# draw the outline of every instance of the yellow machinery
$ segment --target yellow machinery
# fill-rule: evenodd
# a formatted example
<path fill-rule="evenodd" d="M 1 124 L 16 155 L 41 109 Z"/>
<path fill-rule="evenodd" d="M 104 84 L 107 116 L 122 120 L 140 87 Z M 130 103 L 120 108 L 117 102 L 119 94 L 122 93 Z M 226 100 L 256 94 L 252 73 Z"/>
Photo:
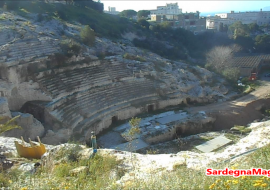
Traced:
<path fill-rule="evenodd" d="M 35 144 L 32 142 L 30 138 L 29 137 L 29 142 L 31 146 L 30 147 L 25 145 L 25 141 L 24 141 L 23 137 L 21 137 L 22 141 L 22 143 L 21 145 L 18 141 L 14 141 L 15 143 L 16 148 L 18 153 L 21 157 L 37 159 L 40 159 L 41 157 L 46 151 L 45 145 L 41 143 L 41 142 L 38 136 L 37 138 L 39 142 L 39 145 L 35 143 Z"/>

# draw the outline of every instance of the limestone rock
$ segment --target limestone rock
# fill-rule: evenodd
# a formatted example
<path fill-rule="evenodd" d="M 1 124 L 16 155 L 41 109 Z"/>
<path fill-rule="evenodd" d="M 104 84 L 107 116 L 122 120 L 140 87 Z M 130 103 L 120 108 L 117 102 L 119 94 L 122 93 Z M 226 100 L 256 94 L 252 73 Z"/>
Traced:
<path fill-rule="evenodd" d="M 11 116 L 11 115 L 8 105 L 7 99 L 4 97 L 0 97 L 0 115 L 2 116 L 6 116 L 10 118 Z"/>
<path fill-rule="evenodd" d="M 93 153 L 93 149 L 91 148 L 86 148 L 88 149 L 84 149 L 80 151 L 78 152 L 80 153 L 78 153 L 81 159 L 89 159 L 90 155 Z"/>
<path fill-rule="evenodd" d="M 68 141 L 71 135 L 71 131 L 68 129 L 61 129 L 56 132 L 52 131 L 53 130 L 48 130 L 48 131 L 45 137 L 43 139 L 42 137 L 42 142 L 48 144 L 54 145 L 58 145 L 60 144 Z"/>
<path fill-rule="evenodd" d="M 0 152 L 1 154 L 6 156 L 7 157 L 15 157 L 17 156 L 17 152 L 14 141 L 17 141 L 22 142 L 19 139 L 10 137 L 0 137 Z"/>
<path fill-rule="evenodd" d="M 20 116 L 16 121 L 18 125 L 22 127 L 22 129 L 13 129 L 4 133 L 3 135 L 9 137 L 13 137 L 20 138 L 22 135 L 25 140 L 29 138 L 33 140 L 34 138 L 35 140 L 37 136 L 43 136 L 45 130 L 43 125 L 30 114 L 28 114 L 17 112 L 13 112 L 12 115 L 12 117 L 14 117 L 18 115 L 20 115 Z"/>
<path fill-rule="evenodd" d="M 85 166 L 82 166 L 78 167 L 69 171 L 70 174 L 76 174 L 81 173 L 87 171 L 87 168 L 89 167 Z"/>

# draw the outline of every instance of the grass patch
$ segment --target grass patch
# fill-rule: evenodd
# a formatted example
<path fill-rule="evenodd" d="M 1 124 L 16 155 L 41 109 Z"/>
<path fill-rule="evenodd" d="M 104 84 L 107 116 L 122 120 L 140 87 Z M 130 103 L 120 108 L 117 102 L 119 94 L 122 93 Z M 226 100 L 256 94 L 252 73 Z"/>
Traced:
<path fill-rule="evenodd" d="M 137 56 L 127 53 L 126 52 L 123 56 L 123 58 L 131 60 L 137 60 L 135 61 L 145 62 L 146 60 L 142 57 L 138 55 Z"/>
<path fill-rule="evenodd" d="M 240 87 L 237 88 L 245 94 L 247 94 L 253 91 L 262 85 L 260 81 L 256 80 L 257 81 L 251 81 L 247 78 L 244 78 L 240 81 L 246 86 Z"/>
<path fill-rule="evenodd" d="M 75 145 L 72 147 L 68 146 L 61 149 L 56 152 L 56 155 L 47 162 L 44 167 L 39 169 L 34 175 L 29 173 L 24 173 L 18 170 L 4 171 L 0 173 L 0 186 L 12 189 L 73 189 L 102 189 L 106 188 L 121 178 L 124 174 L 125 170 L 120 168 L 121 161 L 116 160 L 115 156 L 109 155 L 100 155 L 98 152 L 92 159 L 86 158 L 80 158 L 78 153 L 81 149 L 79 145 Z M 70 171 L 78 168 L 82 168 L 82 170 L 75 172 Z"/>
<path fill-rule="evenodd" d="M 242 138 L 238 136 L 240 135 L 229 133 L 225 133 L 224 136 L 229 139 L 233 141 L 235 143 L 241 139 Z"/>
<path fill-rule="evenodd" d="M 246 134 L 251 132 L 251 129 L 244 126 L 240 126 L 236 125 L 234 127 L 229 130 L 233 131 L 235 133 L 236 132 L 237 133 Z"/>
<path fill-rule="evenodd" d="M 174 171 L 170 171 L 159 174 L 153 170 L 153 175 L 148 179 L 138 179 L 127 183 L 121 188 L 126 189 L 191 189 L 268 189 L 270 185 L 270 178 L 263 176 L 243 176 L 236 178 L 227 176 L 211 177 L 205 175 L 206 171 L 205 169 L 194 170 L 187 168 L 185 164 L 177 164 L 173 167 Z M 260 168 L 269 169 L 270 167 L 269 159 L 270 153 L 270 145 L 268 145 L 243 158 L 236 163 L 229 163 L 227 164 L 223 163 L 212 165 L 212 168 L 217 169 L 223 169 L 227 167 L 231 169 L 243 169 Z"/>

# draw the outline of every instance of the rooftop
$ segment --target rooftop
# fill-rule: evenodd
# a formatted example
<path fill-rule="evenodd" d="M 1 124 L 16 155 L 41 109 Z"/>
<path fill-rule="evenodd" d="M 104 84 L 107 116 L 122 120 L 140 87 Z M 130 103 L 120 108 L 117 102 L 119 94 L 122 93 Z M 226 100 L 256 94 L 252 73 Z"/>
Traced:
<path fill-rule="evenodd" d="M 232 58 L 227 61 L 234 66 L 237 67 L 252 67 L 250 68 L 256 67 L 260 64 L 261 60 L 270 60 L 270 54 L 237 54 Z"/>

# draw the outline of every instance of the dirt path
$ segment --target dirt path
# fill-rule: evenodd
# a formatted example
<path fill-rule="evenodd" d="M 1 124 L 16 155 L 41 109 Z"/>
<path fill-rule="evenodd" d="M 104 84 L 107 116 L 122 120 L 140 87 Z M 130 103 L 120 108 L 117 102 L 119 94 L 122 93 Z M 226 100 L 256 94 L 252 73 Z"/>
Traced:
<path fill-rule="evenodd" d="M 261 111 L 262 106 L 267 106 L 265 107 L 270 108 L 270 81 L 262 81 L 262 86 L 259 87 L 254 91 L 247 95 L 232 101 L 223 102 L 219 103 L 214 103 L 209 105 L 196 107 L 190 107 L 185 110 L 191 113 L 195 113 L 199 111 L 205 111 L 207 114 L 216 118 L 216 123 L 215 121 L 214 126 L 215 130 L 228 129 L 236 125 L 246 125 L 251 122 L 257 119 L 261 119 L 263 117 Z"/>

